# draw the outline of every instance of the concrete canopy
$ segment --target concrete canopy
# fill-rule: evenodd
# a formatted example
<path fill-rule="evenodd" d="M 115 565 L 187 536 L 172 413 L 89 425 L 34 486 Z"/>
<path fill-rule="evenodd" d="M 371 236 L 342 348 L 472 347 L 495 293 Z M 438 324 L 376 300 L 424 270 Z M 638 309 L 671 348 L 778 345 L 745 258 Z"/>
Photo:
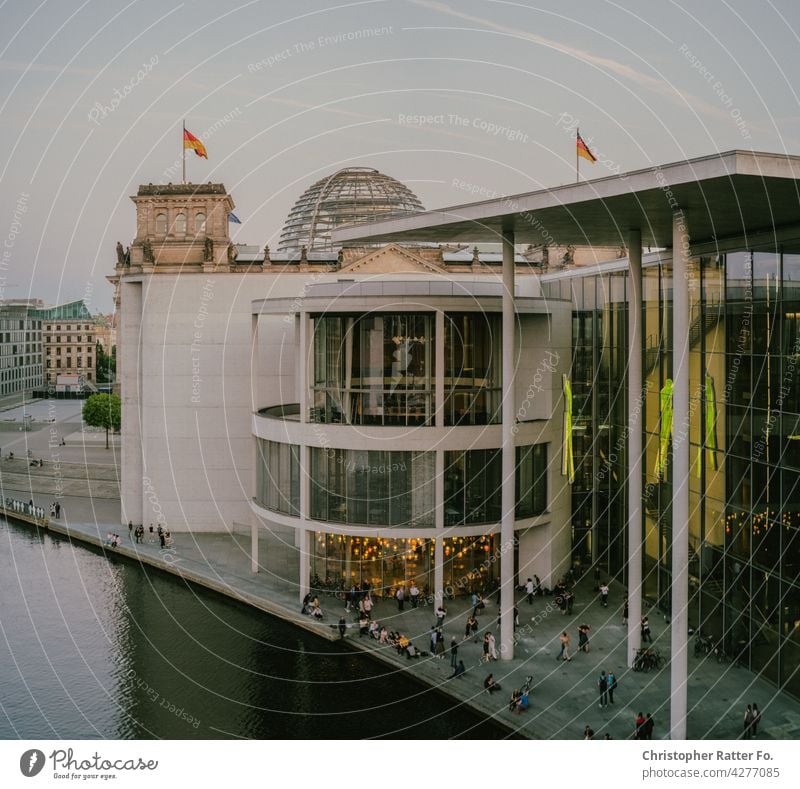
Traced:
<path fill-rule="evenodd" d="M 687 212 L 692 244 L 769 231 L 800 222 L 800 157 L 735 150 L 624 174 L 507 197 L 424 212 L 409 216 L 343 227 L 334 232 L 333 243 L 398 241 L 437 242 L 500 242 L 503 229 L 514 230 L 516 243 L 601 246 L 624 245 L 628 229 L 640 227 L 643 246 L 668 247 L 672 245 L 672 214 L 679 207 Z"/>

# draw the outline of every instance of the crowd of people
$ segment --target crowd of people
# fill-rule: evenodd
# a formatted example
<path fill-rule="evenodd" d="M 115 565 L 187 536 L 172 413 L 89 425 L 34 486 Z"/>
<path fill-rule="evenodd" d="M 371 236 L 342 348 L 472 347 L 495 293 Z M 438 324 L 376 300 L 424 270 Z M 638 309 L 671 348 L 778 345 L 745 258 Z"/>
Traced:
<path fill-rule="evenodd" d="M 8 497 L 4 498 L 4 504 L 6 511 L 13 512 L 35 518 L 38 520 L 45 520 L 45 508 L 35 505 L 33 501 L 25 502 Z"/>
<path fill-rule="evenodd" d="M 128 529 L 134 544 L 142 544 L 146 541 L 152 544 L 158 542 L 162 549 L 173 547 L 173 539 L 169 531 L 163 528 L 160 523 L 156 530 L 151 523 L 147 532 L 143 525 L 133 526 L 132 522 L 129 522 Z"/>
<path fill-rule="evenodd" d="M 346 611 L 355 619 L 352 625 L 344 615 L 339 620 L 339 633 L 343 639 L 349 627 L 357 627 L 359 636 L 396 650 L 398 654 L 410 660 L 421 657 L 429 657 L 442 662 L 449 657 L 450 672 L 446 680 L 461 680 L 471 673 L 460 652 L 468 641 L 480 646 L 478 665 L 491 663 L 499 659 L 497 638 L 491 628 L 494 623 L 494 598 L 476 591 L 470 592 L 470 604 L 464 622 L 463 635 L 450 633 L 449 642 L 445 626 L 447 611 L 442 603 L 431 613 L 435 620 L 428 629 L 428 644 L 421 648 L 407 632 L 389 629 L 373 617 L 379 598 L 375 596 L 367 583 L 336 596 L 344 598 Z M 554 608 L 547 608 L 568 616 L 572 613 L 576 599 L 576 580 L 570 571 L 551 590 L 544 587 L 538 576 L 532 575 L 520 588 L 529 604 L 537 597 L 553 596 Z M 398 613 L 408 608 L 417 609 L 430 604 L 427 588 L 421 589 L 412 581 L 408 586 L 399 586 L 388 592 L 388 597 L 396 602 Z M 599 709 L 614 705 L 619 682 L 616 671 L 604 668 L 595 675 Z M 531 708 L 532 684 L 529 676 L 524 686 L 514 689 L 506 696 L 508 713 L 519 714 Z M 652 713 L 635 715 L 633 728 L 628 736 L 635 739 L 653 739 L 655 724 Z M 756 705 L 748 705 L 744 721 L 744 738 L 756 737 L 760 714 Z M 594 588 L 599 608 L 608 608 L 612 603 L 611 587 L 596 574 Z M 577 652 L 586 654 L 590 653 L 590 636 L 592 627 L 585 619 L 577 625 Z M 557 660 L 569 663 L 575 655 L 571 652 L 572 638 L 567 630 L 563 630 L 557 641 L 559 648 Z M 494 696 L 503 689 L 492 673 L 483 677 L 483 688 L 487 695 Z M 312 594 L 303 603 L 303 612 L 321 618 L 318 598 Z M 653 641 L 648 615 L 641 618 L 641 635 L 643 644 Z M 627 624 L 629 605 L 627 596 L 617 604 L 623 625 Z M 595 739 L 594 730 L 588 725 L 584 732 L 585 739 Z M 493 618 L 488 622 L 481 622 L 491 606 Z M 597 738 L 611 739 L 610 733 L 604 733 Z M 519 612 L 515 607 L 515 629 Z"/>

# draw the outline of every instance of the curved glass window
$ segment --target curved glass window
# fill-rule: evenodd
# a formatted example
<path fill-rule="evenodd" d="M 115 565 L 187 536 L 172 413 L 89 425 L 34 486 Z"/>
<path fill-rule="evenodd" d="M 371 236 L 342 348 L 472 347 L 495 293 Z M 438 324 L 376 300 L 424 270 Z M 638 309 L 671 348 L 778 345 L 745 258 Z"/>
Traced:
<path fill-rule="evenodd" d="M 547 496 L 547 444 L 538 444 L 516 448 L 516 517 L 521 518 L 530 517 L 544 513 L 548 509 Z"/>
<path fill-rule="evenodd" d="M 452 526 L 498 522 L 501 518 L 501 498 L 502 460 L 500 448 L 489 450 L 478 450 L 445 452 L 444 485 L 444 518 L 445 526 Z"/>
<path fill-rule="evenodd" d="M 167 215 L 164 213 L 158 213 L 155 218 L 155 231 L 157 235 L 165 235 L 167 231 Z"/>
<path fill-rule="evenodd" d="M 317 520 L 380 526 L 413 527 L 434 527 L 434 453 L 346 450 L 314 447 L 311 451 L 311 517 Z"/>
<path fill-rule="evenodd" d="M 175 234 L 185 234 L 187 225 L 186 218 L 186 214 L 182 213 L 176 214 L 175 223 Z"/>
<path fill-rule="evenodd" d="M 445 368 L 444 372 L 445 404 L 445 424 L 450 425 L 480 425 L 498 423 L 501 419 L 502 379 L 502 360 L 501 349 L 502 327 L 500 314 L 474 313 L 445 315 Z"/>
<path fill-rule="evenodd" d="M 256 502 L 264 508 L 289 515 L 299 516 L 300 480 L 299 446 L 258 439 L 259 459 L 257 477 Z"/>
<path fill-rule="evenodd" d="M 310 421 L 364 425 L 416 426 L 433 424 L 434 374 L 434 319 L 432 314 L 414 313 L 316 317 L 314 324 L 314 401 Z"/>
<path fill-rule="evenodd" d="M 445 452 L 444 493 L 445 526 L 452 526 L 499 522 L 501 518 L 502 451 L 498 449 Z M 516 447 L 516 462 L 515 485 L 516 497 L 515 518 L 523 518 L 541 514 L 547 510 L 547 444 Z"/>
<path fill-rule="evenodd" d="M 194 219 L 195 224 L 194 231 L 196 233 L 201 233 L 205 232 L 206 228 L 206 214 L 204 213 L 200 212 L 195 214 Z"/>

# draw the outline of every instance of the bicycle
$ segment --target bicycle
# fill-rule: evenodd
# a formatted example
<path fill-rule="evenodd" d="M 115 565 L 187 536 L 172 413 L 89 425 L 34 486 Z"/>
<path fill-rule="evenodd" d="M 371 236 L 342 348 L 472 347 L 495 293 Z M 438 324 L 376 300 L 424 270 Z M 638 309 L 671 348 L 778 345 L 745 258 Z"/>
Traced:
<path fill-rule="evenodd" d="M 637 650 L 633 665 L 632 667 L 634 671 L 642 671 L 646 672 L 652 669 L 657 670 L 662 668 L 665 664 L 665 660 L 658 650 L 654 648 L 644 648 Z"/>
<path fill-rule="evenodd" d="M 703 635 L 698 631 L 694 644 L 694 657 L 701 657 L 709 655 L 714 649 L 714 645 L 711 638 Z"/>

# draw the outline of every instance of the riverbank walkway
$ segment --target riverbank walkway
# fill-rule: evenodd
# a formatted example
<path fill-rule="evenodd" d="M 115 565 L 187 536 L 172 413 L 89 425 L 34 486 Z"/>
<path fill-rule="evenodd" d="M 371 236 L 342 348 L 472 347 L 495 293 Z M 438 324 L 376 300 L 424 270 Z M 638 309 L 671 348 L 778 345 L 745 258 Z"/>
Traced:
<path fill-rule="evenodd" d="M 468 669 L 463 677 L 452 680 L 449 653 L 442 659 L 424 656 L 410 661 L 395 650 L 360 634 L 353 615 L 345 612 L 344 602 L 331 595 L 320 597 L 325 617 L 321 623 L 301 614 L 297 591 L 298 565 L 291 529 L 262 530 L 260 546 L 261 573 L 250 573 L 250 529 L 218 534 L 173 534 L 173 548 L 162 550 L 157 542 L 137 544 L 109 517 L 113 501 L 96 502 L 77 498 L 64 500 L 62 519 L 49 522 L 49 531 L 97 547 L 113 560 L 121 556 L 169 572 L 282 618 L 332 641 L 338 639 L 338 618 L 345 614 L 349 624 L 342 650 L 359 649 L 384 662 L 389 672 L 402 671 L 498 721 L 511 731 L 536 739 L 580 739 L 587 724 L 601 740 L 607 732 L 614 739 L 630 738 L 637 712 L 651 713 L 656 721 L 654 738 L 665 738 L 668 727 L 669 668 L 651 673 L 633 672 L 625 666 L 625 632 L 621 614 L 623 589 L 612 583 L 609 606 L 602 607 L 590 581 L 579 582 L 572 615 L 563 616 L 550 597 L 536 598 L 531 606 L 520 593 L 518 641 L 515 660 L 482 663 L 482 637 L 488 628 L 499 642 L 496 603 L 492 599 L 479 617 L 479 643 L 463 639 L 466 619 L 472 608 L 469 599 L 447 600 L 444 633 L 447 646 L 454 635 L 458 642 L 458 657 Z M 744 706 L 755 701 L 763 712 L 759 739 L 800 738 L 800 705 L 751 672 L 730 663 L 690 657 L 690 703 L 689 736 L 694 739 L 734 739 L 741 735 Z M 429 651 L 429 632 L 435 620 L 435 606 L 423 605 L 400 612 L 394 599 L 378 601 L 372 616 L 389 630 L 401 631 L 413 640 L 418 650 Z M 615 672 L 619 682 L 614 705 L 599 708 L 597 682 L 601 670 Z M 527 675 L 534 676 L 529 711 L 516 715 L 507 710 L 512 689 L 521 687 Z M 656 609 L 648 611 L 656 647 L 669 657 L 669 628 Z M 565 630 L 571 635 L 572 661 L 557 661 L 560 634 Z M 590 653 L 577 653 L 578 624 L 590 624 Z M 490 695 L 483 690 L 483 681 L 490 671 L 503 691 Z M 116 549 L 104 545 L 108 531 L 120 534 L 123 544 Z M 425 737 L 424 727 L 409 736 Z"/>

